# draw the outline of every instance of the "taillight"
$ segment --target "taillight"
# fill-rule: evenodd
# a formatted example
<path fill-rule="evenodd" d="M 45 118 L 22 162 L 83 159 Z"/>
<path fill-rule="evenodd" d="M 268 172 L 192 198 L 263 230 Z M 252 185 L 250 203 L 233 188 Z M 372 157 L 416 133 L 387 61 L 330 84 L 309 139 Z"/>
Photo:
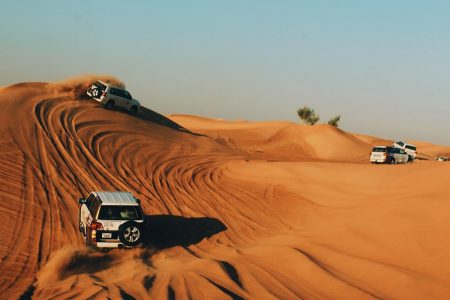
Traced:
<path fill-rule="evenodd" d="M 92 230 L 103 230 L 103 227 L 101 223 L 96 222 L 92 222 L 91 227 Z"/>
<path fill-rule="evenodd" d="M 93 243 L 96 243 L 97 241 L 96 234 L 98 229 L 99 230 L 103 230 L 103 228 L 102 224 L 94 221 L 91 225 L 91 238 Z"/>

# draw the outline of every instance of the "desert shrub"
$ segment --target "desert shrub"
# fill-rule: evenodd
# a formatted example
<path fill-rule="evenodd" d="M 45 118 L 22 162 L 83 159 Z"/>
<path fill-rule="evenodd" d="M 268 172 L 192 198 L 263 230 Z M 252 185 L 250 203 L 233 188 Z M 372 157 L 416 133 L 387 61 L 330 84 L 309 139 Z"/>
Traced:
<path fill-rule="evenodd" d="M 336 115 L 336 116 L 329 120 L 328 123 L 330 125 L 337 127 L 339 126 L 339 122 L 341 117 L 340 115 Z"/>
<path fill-rule="evenodd" d="M 305 106 L 297 110 L 297 113 L 299 117 L 304 123 L 304 124 L 313 125 L 317 123 L 320 119 L 320 117 L 315 113 L 314 109 L 311 108 L 307 106 Z"/>

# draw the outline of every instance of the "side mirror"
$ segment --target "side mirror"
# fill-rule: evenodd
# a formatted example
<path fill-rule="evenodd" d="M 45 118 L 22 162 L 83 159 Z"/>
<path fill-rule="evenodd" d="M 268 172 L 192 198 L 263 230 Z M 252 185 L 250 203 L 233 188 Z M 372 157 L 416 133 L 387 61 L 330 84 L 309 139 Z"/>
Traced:
<path fill-rule="evenodd" d="M 79 204 L 83 204 L 87 202 L 86 201 L 84 198 L 79 198 L 78 200 Z"/>
<path fill-rule="evenodd" d="M 139 204 L 141 204 L 141 200 L 140 199 L 136 199 L 136 202 Z"/>

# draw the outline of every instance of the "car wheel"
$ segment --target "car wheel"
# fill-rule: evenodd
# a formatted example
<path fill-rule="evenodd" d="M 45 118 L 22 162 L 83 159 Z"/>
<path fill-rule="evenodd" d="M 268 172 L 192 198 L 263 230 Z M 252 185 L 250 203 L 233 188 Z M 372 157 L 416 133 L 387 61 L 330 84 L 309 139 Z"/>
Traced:
<path fill-rule="evenodd" d="M 136 115 L 138 111 L 138 110 L 137 106 L 132 106 L 134 107 L 131 107 L 130 111 L 129 111 L 131 115 Z"/>
<path fill-rule="evenodd" d="M 111 100 L 107 102 L 105 106 L 106 109 L 110 109 L 110 110 L 114 109 L 115 105 L 114 101 Z"/>
<path fill-rule="evenodd" d="M 118 237 L 119 235 L 119 240 L 126 246 L 135 246 L 139 244 L 142 240 L 143 235 L 142 232 L 141 225 L 138 223 L 134 221 L 129 221 L 119 226 Z"/>
<path fill-rule="evenodd" d="M 93 97 L 98 97 L 100 93 L 99 89 L 95 88 L 96 89 L 92 89 L 91 93 Z"/>

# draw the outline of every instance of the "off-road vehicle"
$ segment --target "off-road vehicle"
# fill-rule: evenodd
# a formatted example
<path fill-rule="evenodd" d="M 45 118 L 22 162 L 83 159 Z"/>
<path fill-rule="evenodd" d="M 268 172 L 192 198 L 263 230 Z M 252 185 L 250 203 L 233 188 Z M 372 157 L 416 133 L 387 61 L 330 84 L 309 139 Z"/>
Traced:
<path fill-rule="evenodd" d="M 136 115 L 140 109 L 140 102 L 137 100 L 132 98 L 131 94 L 123 88 L 99 80 L 93 83 L 91 87 L 87 91 L 87 95 L 93 99 L 101 103 L 105 108 L 109 109 L 113 109 L 117 107 L 127 110 L 131 114 Z"/>
<path fill-rule="evenodd" d="M 373 163 L 385 163 L 390 164 L 407 163 L 409 160 L 409 155 L 402 149 L 393 147 L 379 146 L 375 146 L 372 151 L 370 155 L 370 162 Z"/>
<path fill-rule="evenodd" d="M 99 191 L 97 192 L 91 192 L 87 199 L 79 198 L 80 209 L 79 210 L 79 228 L 85 241 L 86 245 L 101 248 L 133 247 L 138 245 L 142 242 L 143 234 L 143 222 L 144 222 L 142 209 L 140 205 L 140 201 L 128 192 L 111 192 Z"/>
<path fill-rule="evenodd" d="M 409 160 L 411 161 L 417 158 L 417 150 L 416 146 L 402 141 L 398 141 L 394 143 L 393 143 L 392 147 L 403 149 L 409 156 Z"/>

